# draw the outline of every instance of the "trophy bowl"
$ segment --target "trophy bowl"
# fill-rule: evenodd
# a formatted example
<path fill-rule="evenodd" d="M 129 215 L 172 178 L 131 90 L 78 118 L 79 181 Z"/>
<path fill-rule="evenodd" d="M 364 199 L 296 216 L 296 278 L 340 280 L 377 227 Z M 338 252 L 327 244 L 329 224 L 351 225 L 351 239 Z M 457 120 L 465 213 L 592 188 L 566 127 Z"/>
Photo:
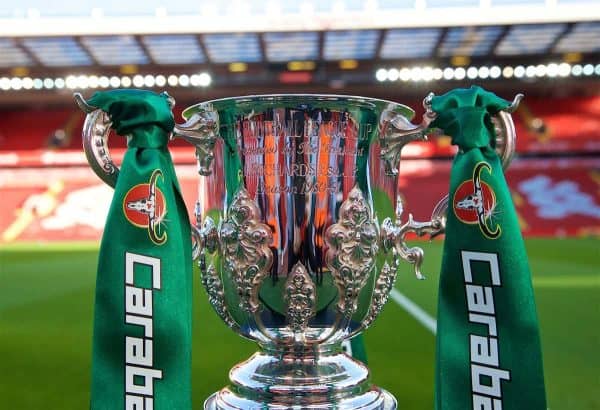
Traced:
<path fill-rule="evenodd" d="M 394 282 L 399 261 L 403 258 L 419 267 L 422 256 L 421 249 L 406 247 L 403 236 L 408 232 L 436 234 L 444 231 L 443 213 L 436 212 L 430 222 L 400 224 L 401 210 L 397 179 L 400 151 L 407 142 L 425 138 L 429 117 L 420 126 L 409 123 L 414 114 L 410 108 L 393 102 L 359 97 L 328 95 L 264 95 L 213 100 L 188 107 L 183 114 L 187 122 L 176 127 L 174 134 L 195 144 L 200 176 L 196 206 L 195 255 L 201 269 L 202 281 L 212 306 L 221 319 L 237 333 L 258 343 L 260 351 L 231 370 L 229 386 L 212 395 L 205 403 L 205 409 L 299 408 L 324 409 L 396 409 L 396 400 L 390 393 L 371 384 L 368 367 L 342 352 L 341 342 L 356 335 L 373 323 L 386 301 Z"/>

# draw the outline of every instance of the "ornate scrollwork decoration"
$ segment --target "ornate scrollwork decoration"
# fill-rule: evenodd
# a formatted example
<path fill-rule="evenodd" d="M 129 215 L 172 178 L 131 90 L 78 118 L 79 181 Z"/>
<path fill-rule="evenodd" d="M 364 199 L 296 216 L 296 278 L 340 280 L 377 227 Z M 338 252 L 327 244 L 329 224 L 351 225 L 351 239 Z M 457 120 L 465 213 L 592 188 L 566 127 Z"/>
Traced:
<path fill-rule="evenodd" d="M 390 266 L 386 260 L 383 266 L 374 288 L 371 304 L 367 315 L 362 323 L 363 328 L 365 329 L 369 327 L 377 317 L 387 302 L 390 292 L 394 285 L 397 275 L 397 267 L 394 262 L 394 266 Z"/>
<path fill-rule="evenodd" d="M 272 242 L 272 232 L 269 226 L 261 222 L 261 212 L 257 205 L 250 197 L 246 189 L 242 187 L 234 197 L 232 202 L 228 209 L 226 220 L 222 224 L 220 230 L 220 245 L 223 256 L 223 262 L 225 270 L 230 273 L 240 300 L 240 308 L 250 314 L 257 312 L 260 306 L 258 296 L 260 285 L 269 272 L 273 262 L 273 254 L 269 247 Z"/>
<path fill-rule="evenodd" d="M 408 247 L 405 241 L 405 237 L 407 233 L 412 232 L 419 236 L 423 236 L 428 234 L 432 238 L 444 232 L 446 223 L 445 214 L 434 214 L 429 222 L 415 222 L 411 213 L 406 223 L 402 223 L 403 206 L 402 199 L 398 196 L 396 210 L 396 219 L 394 223 L 389 217 L 383 221 L 381 229 L 381 237 L 383 249 L 387 252 L 392 249 L 397 264 L 399 257 L 414 265 L 415 274 L 418 279 L 425 279 L 420 270 L 422 264 L 424 253 L 422 249 L 418 247 Z"/>
<path fill-rule="evenodd" d="M 308 321 L 315 315 L 316 303 L 316 288 L 308 272 L 302 263 L 298 262 L 293 267 L 286 281 L 284 298 L 287 306 L 286 311 L 286 315 L 289 326 L 295 333 L 300 333 L 304 332 L 308 325 Z"/>
<path fill-rule="evenodd" d="M 212 163 L 214 159 L 214 147 L 219 134 L 219 117 L 217 112 L 212 109 L 212 106 L 207 105 L 199 111 L 195 113 L 183 124 L 176 124 L 173 131 L 172 138 L 181 138 L 195 146 L 196 150 L 196 156 L 198 167 L 198 173 L 201 175 L 210 175 L 212 171 Z"/>
<path fill-rule="evenodd" d="M 326 257 L 326 262 L 333 275 L 334 280 L 339 292 L 337 307 L 338 311 L 348 318 L 357 311 L 357 302 L 359 295 L 375 265 L 375 259 L 377 254 L 379 232 L 377 223 L 373 220 L 371 210 L 360 189 L 356 185 L 350 192 L 348 197 L 340 206 L 338 222 L 330 226 L 325 233 L 325 240 L 328 246 Z"/>
<path fill-rule="evenodd" d="M 237 330 L 239 327 L 230 314 L 225 303 L 225 297 L 223 284 L 213 265 L 211 263 L 202 273 L 202 283 L 208 295 L 210 304 L 221 319 L 232 329 Z"/>
<path fill-rule="evenodd" d="M 435 113 L 430 110 L 430 101 L 434 94 L 430 94 L 423 102 L 426 112 L 423 117 L 421 124 L 417 125 L 411 123 L 403 114 L 393 110 L 386 110 L 382 112 L 379 122 L 379 138 L 381 149 L 380 156 L 384 161 L 386 173 L 390 175 L 397 175 L 399 168 L 401 152 L 405 145 L 413 141 L 419 140 L 426 141 L 426 133 L 429 132 L 428 126 L 435 117 Z"/>

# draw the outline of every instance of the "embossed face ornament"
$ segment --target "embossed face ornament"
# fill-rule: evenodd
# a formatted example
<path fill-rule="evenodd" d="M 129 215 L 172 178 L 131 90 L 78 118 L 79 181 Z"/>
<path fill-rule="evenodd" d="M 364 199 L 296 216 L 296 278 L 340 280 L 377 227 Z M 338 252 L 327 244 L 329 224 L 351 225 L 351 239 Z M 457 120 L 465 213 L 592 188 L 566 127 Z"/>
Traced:
<path fill-rule="evenodd" d="M 300 291 L 295 293 L 292 295 L 290 290 L 289 299 L 294 303 L 290 303 L 291 308 L 295 310 L 295 314 L 299 316 L 304 317 L 310 316 L 312 311 L 312 307 L 314 302 L 314 295 L 306 285 L 305 286 L 306 281 L 304 277 L 299 275 L 294 276 L 292 281 L 293 285 L 293 290 L 299 289 Z"/>
<path fill-rule="evenodd" d="M 172 137 L 178 137 L 182 138 L 195 146 L 195 154 L 197 161 L 199 175 L 210 175 L 214 158 L 214 150 L 215 144 L 219 135 L 219 116 L 209 107 L 205 107 L 193 115 L 183 124 L 176 124 Z"/>

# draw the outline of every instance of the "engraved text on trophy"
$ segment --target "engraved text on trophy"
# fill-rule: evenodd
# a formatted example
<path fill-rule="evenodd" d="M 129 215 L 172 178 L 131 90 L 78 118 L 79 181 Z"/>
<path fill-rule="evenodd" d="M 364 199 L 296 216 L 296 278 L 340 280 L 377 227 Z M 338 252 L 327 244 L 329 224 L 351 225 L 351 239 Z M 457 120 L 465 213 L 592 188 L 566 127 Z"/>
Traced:
<path fill-rule="evenodd" d="M 301 117 L 287 120 L 256 118 L 241 120 L 238 125 L 241 141 L 239 152 L 244 161 L 243 172 L 246 185 L 250 191 L 265 195 L 282 194 L 304 195 L 313 194 L 335 194 L 345 187 L 352 188 L 357 175 L 357 158 L 368 155 L 368 137 L 372 131 L 371 124 L 358 124 L 346 113 L 332 112 L 329 119 Z M 294 117 L 294 113 L 287 112 L 287 116 Z"/>

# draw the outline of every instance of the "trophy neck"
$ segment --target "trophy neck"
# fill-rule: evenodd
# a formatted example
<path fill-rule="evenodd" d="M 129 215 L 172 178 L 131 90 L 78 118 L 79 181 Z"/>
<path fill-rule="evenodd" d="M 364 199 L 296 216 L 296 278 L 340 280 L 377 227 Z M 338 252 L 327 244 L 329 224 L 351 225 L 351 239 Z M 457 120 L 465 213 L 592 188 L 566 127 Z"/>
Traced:
<path fill-rule="evenodd" d="M 337 342 L 325 343 L 299 343 L 289 344 L 267 343 L 260 343 L 259 345 L 262 352 L 268 355 L 272 356 L 285 358 L 314 360 L 322 357 L 338 355 L 343 353 L 342 342 L 338 340 Z"/>

